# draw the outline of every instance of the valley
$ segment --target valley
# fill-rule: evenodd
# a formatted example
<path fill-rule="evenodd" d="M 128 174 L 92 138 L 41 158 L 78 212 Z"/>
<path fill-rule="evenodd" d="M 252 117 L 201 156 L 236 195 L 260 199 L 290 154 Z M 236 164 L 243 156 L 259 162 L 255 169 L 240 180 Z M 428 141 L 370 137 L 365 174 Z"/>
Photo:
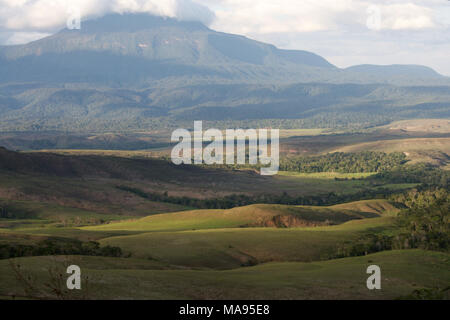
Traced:
<path fill-rule="evenodd" d="M 281 150 L 296 149 L 296 153 L 282 151 L 282 159 L 296 159 L 299 153 L 306 164 L 314 158 L 325 160 L 334 150 L 357 159 L 365 152 L 372 152 L 383 161 L 394 161 L 382 153 L 393 154 L 400 151 L 404 158 L 400 165 L 409 168 L 402 177 L 390 178 L 377 172 L 348 172 L 342 161 L 334 172 L 281 171 L 274 177 L 259 176 L 256 168 L 237 168 L 197 166 L 174 166 L 165 157 L 171 148 L 161 149 L 156 154 L 153 150 L 72 150 L 62 149 L 16 152 L 0 149 L 0 257 L 0 267 L 3 275 L 0 296 L 43 298 L 52 294 L 45 290 L 45 281 L 51 281 L 51 273 L 34 283 L 32 292 L 25 290 L 26 284 L 18 280 L 13 263 L 20 265 L 23 273 L 40 279 L 40 271 L 32 266 L 39 264 L 62 268 L 65 263 L 79 263 L 90 280 L 89 297 L 82 297 L 66 292 L 67 297 L 97 299 L 123 298 L 156 299 L 237 299 L 241 298 L 264 299 L 392 299 L 414 295 L 415 288 L 429 288 L 438 294 L 450 280 L 448 252 L 404 247 L 405 228 L 398 225 L 406 206 L 400 195 L 428 191 L 430 182 L 437 188 L 448 189 L 448 137 L 448 121 L 424 120 L 418 128 L 416 121 L 409 124 L 402 122 L 357 133 L 287 130 L 282 133 Z M 383 292 L 371 294 L 363 287 L 364 267 L 369 263 L 381 263 L 386 278 Z M 438 175 L 436 179 L 425 173 L 417 165 L 426 165 Z M 56 253 L 53 257 L 34 255 L 50 250 Z M 316 146 L 316 150 L 300 151 L 309 143 Z M 98 253 L 87 251 L 90 246 L 98 247 Z M 414 273 L 422 275 L 419 281 Z"/>

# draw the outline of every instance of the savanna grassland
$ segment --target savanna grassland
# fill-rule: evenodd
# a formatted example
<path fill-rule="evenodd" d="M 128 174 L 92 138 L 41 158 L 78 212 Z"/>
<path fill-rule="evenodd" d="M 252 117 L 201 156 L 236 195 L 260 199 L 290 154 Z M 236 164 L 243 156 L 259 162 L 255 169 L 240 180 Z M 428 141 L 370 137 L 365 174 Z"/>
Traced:
<path fill-rule="evenodd" d="M 257 299 L 448 299 L 450 281 L 448 168 L 449 162 L 449 120 L 411 120 L 361 130 L 291 129 L 281 132 L 281 172 L 274 177 L 260 176 L 257 167 L 240 167 L 176 166 L 166 159 L 171 147 L 162 132 L 154 133 L 155 148 L 143 149 L 110 149 L 68 148 L 62 143 L 59 149 L 31 148 L 21 152 L 0 148 L 0 298 L 10 299 Z M 58 278 L 69 264 L 80 265 L 84 289 L 79 292 L 69 292 Z M 382 269 L 382 290 L 369 291 L 366 286 L 366 268 L 374 263 Z M 123 145 L 147 137 L 152 133 L 128 135 Z M 19 143 L 18 137 L 10 134 L 9 143 Z M 123 138 L 108 136 L 109 141 Z"/>

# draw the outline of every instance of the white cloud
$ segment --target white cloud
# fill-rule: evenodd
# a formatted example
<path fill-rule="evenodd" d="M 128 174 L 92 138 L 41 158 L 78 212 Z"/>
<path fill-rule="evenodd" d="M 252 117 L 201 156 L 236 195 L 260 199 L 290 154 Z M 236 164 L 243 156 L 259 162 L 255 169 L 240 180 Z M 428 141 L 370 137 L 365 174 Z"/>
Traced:
<path fill-rule="evenodd" d="M 282 0 L 275 1 L 263 0 L 254 1 L 252 0 L 217 0 L 212 2 L 216 5 L 215 13 L 217 17 L 213 26 L 220 29 L 227 29 L 232 28 L 234 32 L 239 33 L 252 32 L 263 33 L 286 32 L 309 32 L 325 30 L 338 27 L 340 19 L 349 13 L 354 11 L 353 0 L 323 0 L 319 1 L 307 0 L 302 1 Z M 207 4 L 212 1 L 202 0 L 202 3 Z"/>
<path fill-rule="evenodd" d="M 381 6 L 381 15 L 382 29 L 399 30 L 417 30 L 431 28 L 436 26 L 433 20 L 433 10 L 429 8 L 411 3 L 406 3 L 404 4 L 396 4 Z"/>
<path fill-rule="evenodd" d="M 70 16 L 71 9 L 75 8 L 79 10 L 83 19 L 95 16 L 100 16 L 108 13 L 145 12 L 157 15 L 169 17 L 175 17 L 181 20 L 193 20 L 200 21 L 206 24 L 210 24 L 214 18 L 214 13 L 205 6 L 197 3 L 192 0 L 0 0 L 0 29 L 7 30 L 16 30 L 21 32 L 28 31 L 54 31 L 65 26 L 67 20 Z"/>
<path fill-rule="evenodd" d="M 244 34 L 249 33 L 267 34 L 272 33 L 297 32 L 310 32 L 365 27 L 368 17 L 367 8 L 375 5 L 381 12 L 381 29 L 388 30 L 414 30 L 436 27 L 435 20 L 435 14 L 439 12 L 443 0 L 381 0 L 377 1 L 359 0 L 257 0 L 101 0 L 0 0 L 0 28 L 11 30 L 26 31 L 51 31 L 64 26 L 68 16 L 68 10 L 72 7 L 79 8 L 83 18 L 102 15 L 112 12 L 122 13 L 127 12 L 147 12 L 158 15 L 170 17 L 176 17 L 182 20 L 197 20 L 209 25 L 214 21 L 213 27 L 224 31 Z"/>
<path fill-rule="evenodd" d="M 378 8 L 381 14 L 381 29 L 390 30 L 415 30 L 435 27 L 433 10 L 426 1 L 399 0 L 384 1 L 352 0 L 305 0 L 301 1 L 285 0 L 199 0 L 204 4 L 214 7 L 217 18 L 212 26 L 221 29 L 231 30 L 237 33 L 244 33 L 248 32 L 257 33 L 294 32 L 308 32 L 332 30 L 362 26 L 366 26 L 369 15 L 367 9 L 374 6 Z"/>
<path fill-rule="evenodd" d="M 0 39 L 1 43 L 8 45 L 13 45 L 27 43 L 46 37 L 52 34 L 48 33 L 34 32 L 3 32 L 1 33 L 0 34 Z"/>

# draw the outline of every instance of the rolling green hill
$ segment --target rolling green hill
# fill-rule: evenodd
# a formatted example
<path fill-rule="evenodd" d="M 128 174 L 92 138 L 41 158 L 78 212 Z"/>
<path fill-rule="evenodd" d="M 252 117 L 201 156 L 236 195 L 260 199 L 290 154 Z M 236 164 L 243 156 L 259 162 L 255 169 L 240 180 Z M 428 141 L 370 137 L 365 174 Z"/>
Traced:
<path fill-rule="evenodd" d="M 298 228 L 288 229 L 262 228 L 219 229 L 175 232 L 142 233 L 138 235 L 116 236 L 99 240 L 102 245 L 120 246 L 125 252 L 129 252 L 135 257 L 153 259 L 175 265 L 196 268 L 228 269 L 274 261 L 311 261 L 328 259 L 335 256 L 340 249 L 347 243 L 358 240 L 367 226 L 361 229 L 359 225 L 356 231 L 352 232 L 348 230 L 338 229 L 314 230 Z M 377 220 L 369 222 L 370 227 L 378 226 L 379 222 L 384 228 L 390 220 Z"/>
<path fill-rule="evenodd" d="M 121 222 L 85 228 L 88 230 L 118 230 L 147 232 L 162 231 L 179 231 L 197 229 L 208 229 L 250 227 L 297 227 L 339 224 L 350 220 L 376 217 L 389 213 L 394 213 L 399 211 L 386 200 L 370 200 L 327 207 L 318 207 L 271 205 L 254 205 L 234 208 L 229 210 L 200 210 L 154 215 L 134 221 Z"/>
<path fill-rule="evenodd" d="M 274 261 L 312 261 L 329 259 L 334 257 L 347 246 L 353 242 L 376 230 L 386 232 L 392 228 L 393 217 L 381 217 L 368 219 L 350 221 L 337 226 L 318 227 L 276 228 L 265 227 L 261 228 L 242 228 L 208 229 L 184 231 L 158 232 L 145 232 L 134 235 L 114 236 L 101 239 L 100 244 L 105 245 L 118 246 L 135 257 L 153 259 L 175 265 L 196 268 L 228 269 Z M 115 231 L 99 229 L 84 229 L 88 231 Z"/>

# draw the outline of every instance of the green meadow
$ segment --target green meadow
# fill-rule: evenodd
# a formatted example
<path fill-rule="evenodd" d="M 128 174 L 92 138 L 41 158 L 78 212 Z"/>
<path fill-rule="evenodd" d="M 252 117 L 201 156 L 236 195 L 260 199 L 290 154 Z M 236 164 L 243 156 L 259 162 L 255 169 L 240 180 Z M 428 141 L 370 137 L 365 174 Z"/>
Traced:
<path fill-rule="evenodd" d="M 281 299 L 406 299 L 413 291 L 424 288 L 432 288 L 437 291 L 444 289 L 450 281 L 450 256 L 444 253 L 419 250 L 402 250 L 383 252 L 365 256 L 325 261 L 305 262 L 273 262 L 250 267 L 227 270 L 189 270 L 181 268 L 170 268 L 166 265 L 151 260 L 76 256 L 60 257 L 31 257 L 15 259 L 14 262 L 18 264 L 35 280 L 38 288 L 50 281 L 47 269 L 71 263 L 77 263 L 84 266 L 82 285 L 89 289 L 89 293 L 82 298 L 95 299 Z M 0 260 L 0 270 L 2 277 L 0 288 L 0 296 L 11 299 L 13 294 L 20 299 L 21 295 L 19 290 L 15 291 L 16 281 L 10 271 L 9 261 Z M 382 289 L 370 291 L 366 288 L 365 283 L 367 278 L 366 269 L 371 264 L 379 265 L 382 271 Z M 70 298 L 79 298 L 76 293 Z"/>
<path fill-rule="evenodd" d="M 360 219 L 368 217 L 375 217 L 381 214 L 399 211 L 388 202 L 383 200 L 370 200 L 347 204 L 346 206 L 340 205 L 325 207 L 301 206 L 273 205 L 253 205 L 225 210 L 196 210 L 154 215 L 139 219 L 122 222 L 112 222 L 108 224 L 83 228 L 84 230 L 99 231 L 111 230 L 142 231 L 148 232 L 153 231 L 182 231 L 200 229 L 231 228 L 235 228 L 249 226 L 270 226 L 271 221 L 276 228 L 275 217 L 284 217 L 291 218 L 290 222 L 287 220 L 284 226 L 282 221 L 280 224 L 284 227 L 317 225 L 330 224 L 337 224 L 355 219 Z"/>
<path fill-rule="evenodd" d="M 449 254 L 415 250 L 389 251 L 360 257 L 336 258 L 341 249 L 371 234 L 395 234 L 395 216 L 398 211 L 388 200 L 368 200 L 326 207 L 270 205 L 254 205 L 226 210 L 195 210 L 153 215 L 93 226 L 66 227 L 60 226 L 2 228 L 0 232 L 0 244 L 5 241 L 30 244 L 46 238 L 55 236 L 97 241 L 103 246 L 119 246 L 128 258 L 76 256 L 30 257 L 0 260 L 0 271 L 4 278 L 0 287 L 0 296 L 7 298 L 22 298 L 27 296 L 23 288 L 24 284 L 17 280 L 13 265 L 20 265 L 21 272 L 32 278 L 35 293 L 41 297 L 46 295 L 45 284 L 53 279 L 50 270 L 62 269 L 69 264 L 81 265 L 89 291 L 88 296 L 70 296 L 74 298 L 107 299 L 113 298 L 138 299 L 350 299 L 389 299 L 406 297 L 416 288 L 442 288 L 449 279 Z M 373 293 L 365 288 L 365 270 L 369 264 L 379 264 L 383 269 L 383 291 Z"/>

